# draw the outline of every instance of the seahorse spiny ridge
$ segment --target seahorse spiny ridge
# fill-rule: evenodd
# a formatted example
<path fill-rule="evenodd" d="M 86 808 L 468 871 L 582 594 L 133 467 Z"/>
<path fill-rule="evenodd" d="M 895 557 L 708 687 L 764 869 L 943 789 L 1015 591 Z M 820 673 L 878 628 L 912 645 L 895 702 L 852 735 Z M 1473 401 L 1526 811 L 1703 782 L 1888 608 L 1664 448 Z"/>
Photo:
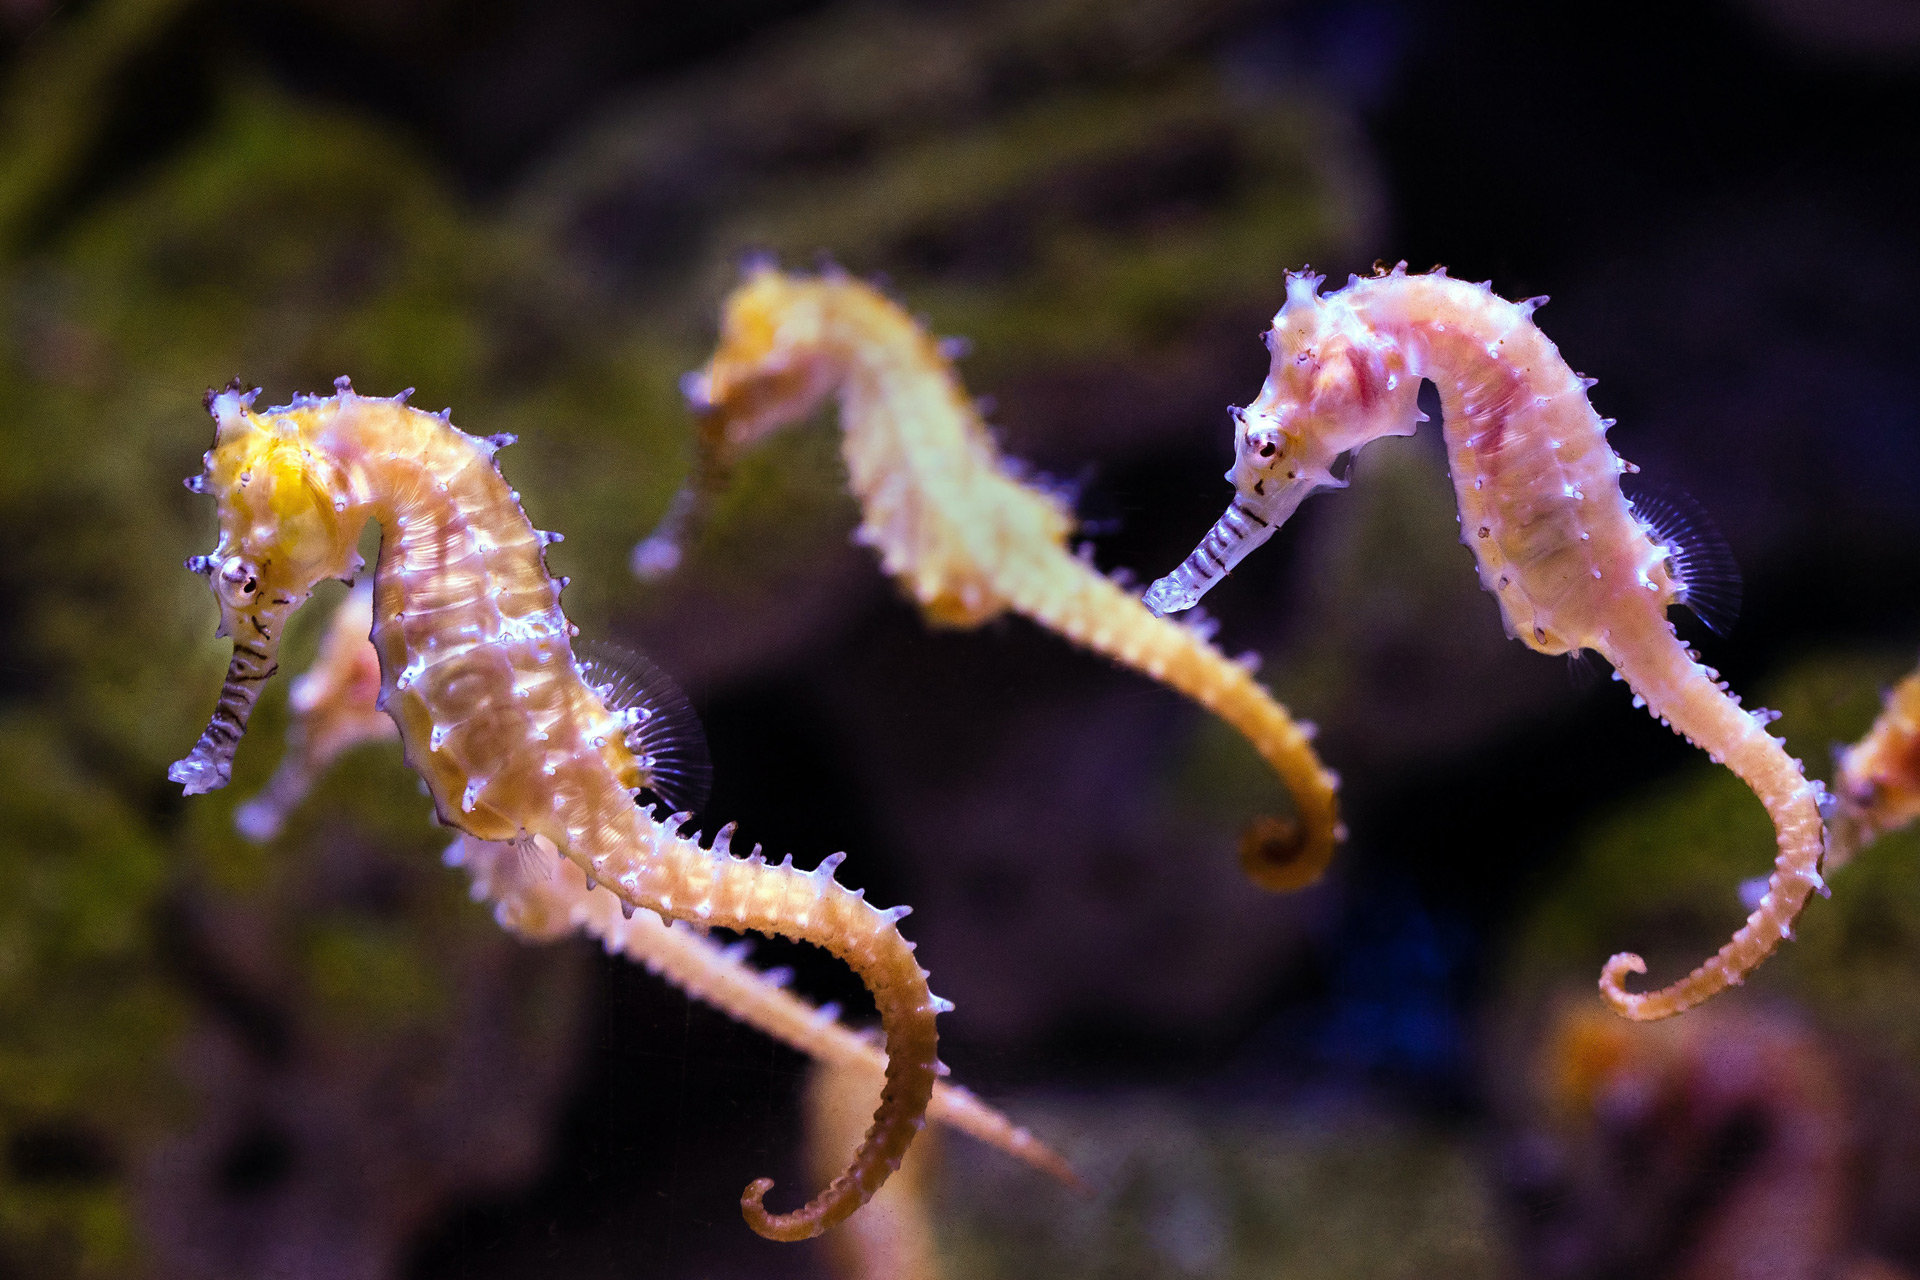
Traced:
<path fill-rule="evenodd" d="M 720 344 L 710 364 L 683 384 L 701 423 L 694 484 L 676 500 L 661 530 L 635 548 L 635 570 L 647 577 L 678 562 L 677 544 L 708 490 L 723 480 L 728 454 L 810 414 L 830 394 L 841 400 L 844 458 L 864 515 L 858 533 L 936 624 L 970 628 L 1009 610 L 1183 692 L 1227 720 L 1248 739 L 1291 790 L 1300 816 L 1296 825 L 1263 818 L 1242 842 L 1242 863 L 1257 882 L 1276 891 L 1302 888 L 1320 878 L 1341 836 L 1334 775 L 1316 759 L 1307 729 L 1293 721 L 1245 667 L 1216 650 L 1198 630 L 1155 618 L 1137 598 L 1067 550 L 1075 517 L 1061 498 L 1020 480 L 995 445 L 939 343 L 880 291 L 841 272 L 802 277 L 756 263 L 725 304 Z"/>
<path fill-rule="evenodd" d="M 374 582 L 374 642 L 380 658 L 383 706 L 398 726 L 408 762 L 426 781 L 442 821 L 478 839 L 526 844 L 542 838 L 629 906 L 712 926 L 779 934 L 820 945 L 851 965 L 874 994 L 887 1042 L 887 1085 L 872 1128 L 852 1163 L 818 1198 L 794 1214 L 770 1215 L 762 1202 L 770 1180 L 755 1181 L 742 1197 L 743 1214 L 757 1232 L 784 1240 L 814 1236 L 851 1214 L 889 1174 L 921 1125 L 937 1073 L 935 1015 L 943 1010 L 896 925 L 907 909 L 878 910 L 833 880 L 838 855 L 811 872 L 731 856 L 723 837 L 709 850 L 678 834 L 681 817 L 662 823 L 633 803 L 642 771 L 623 740 L 628 725 L 605 706 L 578 670 L 557 584 L 546 571 L 542 550 L 551 539 L 533 528 L 492 457 L 510 438 L 476 439 L 403 401 L 358 396 L 342 378 L 334 395 L 257 413 L 237 385 L 207 397 L 217 428 L 205 473 L 187 483 L 216 497 L 221 535 L 214 554 L 188 563 L 208 576 L 236 648 L 215 714 L 191 753 L 168 771 L 191 795 L 222 786 L 261 683 L 273 673 L 283 624 L 324 577 L 350 578 L 359 566 L 353 549 L 368 518 L 380 522 L 383 536 Z"/>
<path fill-rule="evenodd" d="M 1258 398 L 1237 416 L 1232 481 L 1238 493 L 1190 558 L 1147 592 L 1146 604 L 1163 613 L 1190 607 L 1318 488 L 1340 487 L 1331 470 L 1338 457 L 1380 436 L 1412 434 L 1421 418 L 1415 402 L 1421 378 L 1436 382 L 1444 411 L 1444 431 L 1466 544 L 1476 555 L 1482 584 L 1498 598 L 1508 633 L 1542 653 L 1597 650 L 1655 716 L 1726 765 L 1755 791 L 1775 824 L 1779 852 L 1766 894 L 1733 939 L 1688 977 L 1657 992 L 1629 994 L 1622 980 L 1646 969 L 1638 955 L 1618 954 L 1605 965 L 1600 990 L 1617 1012 L 1638 1019 L 1668 1017 L 1737 982 L 1780 943 L 1812 890 L 1823 887 L 1821 793 L 1767 731 L 1766 720 L 1746 710 L 1675 636 L 1666 609 L 1687 599 L 1673 549 L 1654 537 L 1620 490 L 1620 475 L 1634 469 L 1613 452 L 1581 379 L 1529 317 L 1541 299 L 1514 303 L 1439 272 L 1409 277 L 1401 266 L 1322 297 L 1319 276 L 1295 274 L 1268 336 L 1272 367 Z"/>

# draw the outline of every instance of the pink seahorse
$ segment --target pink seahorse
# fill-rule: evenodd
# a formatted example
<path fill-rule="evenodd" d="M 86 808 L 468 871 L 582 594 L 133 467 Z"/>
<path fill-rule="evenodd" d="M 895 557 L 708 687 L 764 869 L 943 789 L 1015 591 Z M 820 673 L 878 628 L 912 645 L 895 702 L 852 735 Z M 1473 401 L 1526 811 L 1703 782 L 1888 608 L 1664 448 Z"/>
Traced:
<path fill-rule="evenodd" d="M 1822 793 L 1767 730 L 1768 718 L 1748 711 L 1677 637 L 1666 613 L 1675 602 L 1700 606 L 1707 583 L 1689 562 L 1687 544 L 1650 524 L 1621 492 L 1620 475 L 1635 469 L 1612 451 L 1586 393 L 1592 382 L 1575 374 L 1530 317 L 1543 298 L 1514 303 L 1442 272 L 1409 276 L 1402 265 L 1321 297 L 1317 275 L 1294 274 L 1269 336 L 1271 371 L 1257 399 L 1235 418 L 1234 500 L 1185 563 L 1149 588 L 1145 602 L 1160 613 L 1188 608 L 1291 515 L 1309 492 L 1344 484 L 1331 473 L 1337 457 L 1384 435 L 1411 435 L 1422 418 L 1415 401 L 1423 377 L 1437 384 L 1465 542 L 1476 556 L 1483 585 L 1497 596 L 1509 634 L 1543 654 L 1598 651 L 1649 710 L 1751 786 L 1775 824 L 1778 852 L 1766 893 L 1733 939 L 1686 978 L 1657 991 L 1634 995 L 1624 989 L 1625 974 L 1646 972 L 1642 958 L 1625 952 L 1608 960 L 1599 984 L 1604 997 L 1620 1014 L 1639 1020 L 1669 1017 L 1738 982 L 1785 938 L 1810 892 L 1822 888 Z"/>

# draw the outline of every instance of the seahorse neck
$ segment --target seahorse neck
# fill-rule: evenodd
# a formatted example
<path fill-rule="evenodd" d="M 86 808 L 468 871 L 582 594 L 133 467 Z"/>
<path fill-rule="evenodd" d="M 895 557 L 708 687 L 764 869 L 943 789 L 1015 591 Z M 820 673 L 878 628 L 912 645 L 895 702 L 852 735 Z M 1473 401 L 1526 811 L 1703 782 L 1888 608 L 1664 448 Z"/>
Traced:
<path fill-rule="evenodd" d="M 345 404 L 323 431 L 322 444 L 348 475 L 349 504 L 382 526 L 381 559 L 376 574 L 376 627 L 484 602 L 500 618 L 543 616 L 551 630 L 566 631 L 541 554 L 542 541 L 518 504 L 518 497 L 492 463 L 493 444 L 463 434 L 443 418 L 377 400 Z M 412 657 L 416 641 L 442 632 L 404 627 Z"/>
<path fill-rule="evenodd" d="M 1435 383 L 1445 407 L 1467 406 L 1477 392 L 1524 377 L 1541 382 L 1560 372 L 1572 376 L 1552 343 L 1526 322 L 1531 308 L 1502 299 L 1488 288 L 1439 275 L 1362 279 L 1342 293 L 1373 331 L 1391 336 L 1406 357 L 1410 371 Z"/>
<path fill-rule="evenodd" d="M 375 581 L 373 638 L 381 663 L 383 704 L 398 725 L 409 761 L 427 782 L 444 821 L 483 838 L 506 839 L 551 817 L 554 777 L 541 767 L 554 751 L 567 762 L 572 784 L 610 808 L 616 798 L 631 808 L 601 757 L 621 750 L 613 740 L 589 750 L 587 739 L 616 737 L 597 725 L 606 715 L 577 678 L 558 588 L 541 559 L 542 541 L 492 462 L 494 443 L 465 435 L 444 419 L 379 400 L 347 401 L 316 433 L 315 443 L 345 475 L 345 518 L 377 519 L 383 530 Z M 460 661 L 478 650 L 497 655 L 493 661 Z"/>
<path fill-rule="evenodd" d="M 883 487 L 905 483 L 919 488 L 935 481 L 966 483 L 982 470 L 995 471 L 995 449 L 978 415 L 932 339 L 894 304 L 869 290 L 846 287 L 836 295 L 826 348 L 840 369 L 839 392 L 845 428 L 845 449 L 853 488 L 865 503 L 883 495 Z"/>

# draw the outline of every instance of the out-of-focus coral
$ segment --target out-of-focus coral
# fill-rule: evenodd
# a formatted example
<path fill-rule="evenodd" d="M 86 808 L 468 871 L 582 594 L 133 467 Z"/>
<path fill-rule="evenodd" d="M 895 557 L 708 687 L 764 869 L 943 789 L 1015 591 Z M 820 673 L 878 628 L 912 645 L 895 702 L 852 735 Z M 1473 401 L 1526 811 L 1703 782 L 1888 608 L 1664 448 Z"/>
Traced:
<path fill-rule="evenodd" d="M 1920 671 L 1906 676 L 1888 692 L 1883 708 L 1866 735 L 1851 746 L 1836 749 L 1837 774 L 1834 789 L 1840 805 L 1831 825 L 1832 839 L 1827 865 L 1837 868 L 1882 834 L 1903 828 L 1920 816 Z"/>
<path fill-rule="evenodd" d="M 439 864 L 425 809 L 390 747 L 386 758 L 347 768 L 326 793 L 327 818 L 304 825 L 300 838 L 277 850 L 261 881 L 181 900 L 168 915 L 168 950 L 200 1013 L 171 1054 L 171 1067 L 186 1083 L 192 1123 L 153 1143 L 135 1168 L 134 1190 L 152 1273 L 181 1280 L 262 1280 L 292 1274 L 375 1280 L 397 1274 L 418 1231 L 455 1202 L 511 1189 L 531 1177 L 546 1154 L 552 1118 L 577 1063 L 586 957 L 576 950 L 531 949 L 501 931 Z M 413 815 L 413 833 L 379 829 L 385 813 Z"/>
<path fill-rule="evenodd" d="M 1529 1123 L 1512 1142 L 1507 1167 L 1522 1273 L 1545 1280 L 1624 1275 L 1712 1280 L 1763 1274 L 1778 1280 L 1832 1276 L 1849 1253 L 1856 1214 L 1853 1101 L 1835 1062 L 1814 1031 L 1789 1013 L 1724 1002 L 1659 1027 L 1631 1028 L 1589 999 L 1572 998 L 1556 1008 L 1535 1050 Z"/>
<path fill-rule="evenodd" d="M 123 1190 L 144 1148 L 181 1114 L 182 1091 L 162 1070 L 168 1049 L 187 1021 L 186 1002 L 157 966 L 154 906 L 168 876 L 164 843 L 126 798 L 86 769 L 54 723 L 38 715 L 10 712 L 0 719 L 0 1269 L 46 1277 L 105 1277 L 129 1274 L 142 1252 Z"/>
<path fill-rule="evenodd" d="M 1474 1155 L 1447 1135 L 1322 1100 L 1310 1117 L 1264 1110 L 1200 1109 L 1146 1097 L 1100 1094 L 1070 1103 L 1033 1101 L 1022 1109 L 1048 1118 L 1049 1132 L 1063 1135 L 1063 1149 L 1096 1191 L 1087 1200 L 1040 1203 L 966 1153 L 954 1152 L 938 1200 L 949 1273 L 985 1280 L 1043 1275 L 1064 1280 L 1155 1280 L 1197 1275 L 1342 1280 L 1402 1280 L 1441 1275 L 1471 1280 L 1505 1275 L 1490 1186 Z"/>

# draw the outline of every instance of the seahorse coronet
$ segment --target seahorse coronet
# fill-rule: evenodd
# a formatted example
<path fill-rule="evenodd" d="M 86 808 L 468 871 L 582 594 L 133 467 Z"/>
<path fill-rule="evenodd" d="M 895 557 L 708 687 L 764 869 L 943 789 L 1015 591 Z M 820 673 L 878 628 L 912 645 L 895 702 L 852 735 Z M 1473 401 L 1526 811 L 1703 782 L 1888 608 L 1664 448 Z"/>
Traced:
<path fill-rule="evenodd" d="M 620 735 L 605 732 L 613 716 L 582 678 L 540 538 L 496 465 L 493 447 L 396 399 L 360 396 L 342 376 L 333 394 L 258 412 L 237 382 L 206 400 L 217 427 L 207 472 L 221 532 L 206 573 L 235 650 L 216 710 L 192 751 L 168 770 L 190 795 L 223 786 L 261 685 L 273 674 L 284 623 L 324 578 L 351 576 L 359 534 L 369 519 L 380 523 L 383 538 L 372 586 L 381 699 L 443 822 L 476 839 L 505 843 L 544 839 L 579 868 L 589 889 L 597 880 L 630 906 L 718 926 L 774 933 L 819 945 L 851 965 L 874 994 L 886 1039 L 886 1088 L 872 1130 L 845 1173 L 799 1211 L 748 1220 L 777 1239 L 816 1235 L 859 1208 L 912 1137 L 934 1091 L 937 1033 L 923 973 L 895 922 L 826 879 L 713 854 L 682 833 L 686 812 L 663 823 L 629 799 L 642 770 Z"/>
<path fill-rule="evenodd" d="M 1687 601 L 1684 556 L 1675 556 L 1672 538 L 1636 514 L 1619 485 L 1628 468 L 1606 443 L 1605 425 L 1588 398 L 1595 380 L 1576 374 L 1531 318 L 1537 303 L 1512 303 L 1483 285 L 1452 280 L 1441 270 L 1408 276 L 1402 264 L 1323 295 L 1313 274 L 1293 273 L 1266 339 L 1272 362 L 1261 392 L 1235 421 L 1234 498 L 1191 556 L 1147 591 L 1146 604 L 1160 613 L 1189 608 L 1283 524 L 1311 492 L 1337 486 L 1331 463 L 1382 436 L 1412 434 L 1422 419 L 1415 401 L 1421 381 L 1432 380 L 1440 391 L 1445 439 L 1465 543 L 1473 550 L 1483 586 L 1495 595 L 1508 634 L 1541 653 L 1599 652 L 1633 691 L 1633 700 L 1752 787 L 1775 825 L 1777 854 L 1767 891 L 1734 938 L 1687 977 L 1655 992 L 1628 993 L 1624 978 L 1646 971 L 1640 956 L 1622 952 L 1607 963 L 1599 985 L 1610 1006 L 1636 1020 L 1670 1016 L 1737 982 L 1778 945 L 1818 880 L 1825 842 L 1818 792 L 1767 729 L 1676 636 L 1666 609 Z"/>

